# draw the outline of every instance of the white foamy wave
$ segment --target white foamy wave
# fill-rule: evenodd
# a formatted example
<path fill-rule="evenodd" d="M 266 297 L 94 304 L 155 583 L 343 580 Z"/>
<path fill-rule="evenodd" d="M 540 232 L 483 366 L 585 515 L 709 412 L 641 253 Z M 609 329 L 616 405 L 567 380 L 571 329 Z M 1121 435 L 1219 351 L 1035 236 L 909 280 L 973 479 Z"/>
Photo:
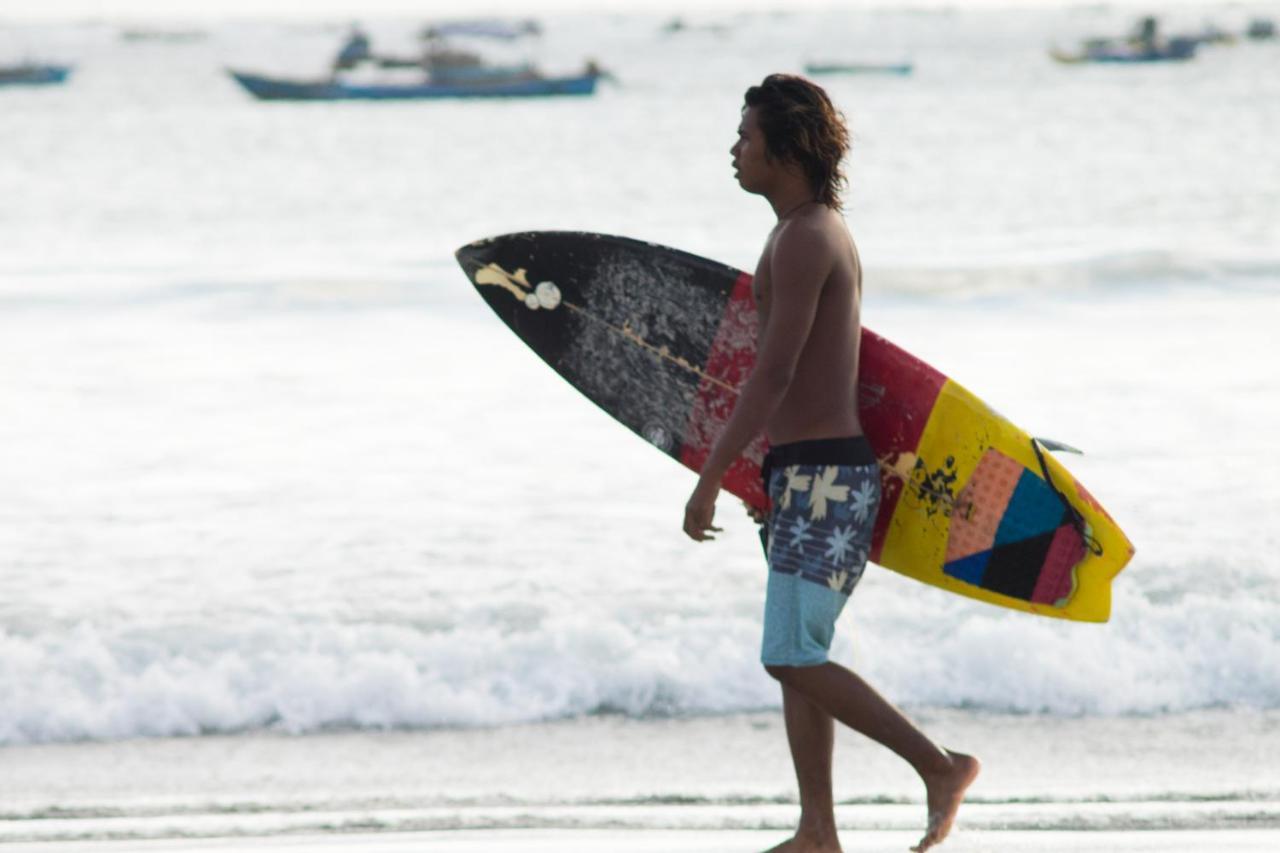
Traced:
<path fill-rule="evenodd" d="M 755 630 L 749 621 L 687 624 L 664 636 L 657 625 L 639 629 L 567 615 L 528 630 L 512 624 L 471 625 L 450 631 L 386 624 L 322 624 L 170 625 L 147 630 L 80 625 L 64 632 L 24 636 L 0 633 L 0 744 L 143 736 L 188 735 L 270 728 L 299 733 L 336 728 L 416 728 L 502 724 L 603 712 L 641 715 L 725 711 L 769 705 L 773 691 L 742 649 L 752 647 Z"/>
<path fill-rule="evenodd" d="M 340 728 L 372 729 L 490 726 L 614 711 L 636 717 L 721 713 L 777 707 L 777 689 L 754 660 L 760 627 L 755 620 L 727 614 L 679 620 L 655 614 L 647 621 L 621 610 L 611 618 L 563 607 L 554 615 L 463 613 L 454 626 L 257 620 L 239 625 L 220 623 L 115 628 L 85 623 L 62 632 L 0 635 L 0 744 L 231 732 L 266 728 L 301 733 Z M 895 700 L 911 707 L 953 707 L 1072 715 L 1154 713 L 1220 706 L 1280 708 L 1280 660 L 1268 652 L 1280 641 L 1276 602 L 1194 595 L 1173 604 L 1155 604 L 1132 592 L 1123 595 L 1121 618 L 1106 626 L 1060 623 L 972 605 L 883 575 L 878 584 L 902 584 L 903 595 L 883 588 L 841 622 L 834 657 L 857 668 Z"/>
<path fill-rule="evenodd" d="M 916 705 L 970 708 L 1005 712 L 1068 715 L 1154 714 L 1218 707 L 1280 708 L 1280 660 L 1272 653 L 1280 639 L 1280 621 L 1275 598 L 1195 593 L 1170 603 L 1156 603 L 1121 581 L 1112 622 L 1102 625 L 1060 622 L 946 601 L 941 612 L 922 619 L 909 594 L 894 596 L 890 607 L 882 607 L 861 633 L 855 659 L 871 680 L 882 685 L 888 694 Z"/>

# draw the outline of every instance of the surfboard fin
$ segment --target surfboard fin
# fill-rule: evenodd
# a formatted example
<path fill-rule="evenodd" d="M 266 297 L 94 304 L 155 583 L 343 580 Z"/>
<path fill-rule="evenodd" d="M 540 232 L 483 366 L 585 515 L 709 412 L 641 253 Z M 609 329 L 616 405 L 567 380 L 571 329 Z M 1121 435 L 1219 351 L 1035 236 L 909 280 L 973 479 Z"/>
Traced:
<path fill-rule="evenodd" d="M 1052 439 L 1041 437 L 1035 437 L 1034 441 L 1047 450 L 1054 452 L 1061 452 L 1070 453 L 1078 455 L 1084 455 L 1084 451 L 1059 441 Z"/>

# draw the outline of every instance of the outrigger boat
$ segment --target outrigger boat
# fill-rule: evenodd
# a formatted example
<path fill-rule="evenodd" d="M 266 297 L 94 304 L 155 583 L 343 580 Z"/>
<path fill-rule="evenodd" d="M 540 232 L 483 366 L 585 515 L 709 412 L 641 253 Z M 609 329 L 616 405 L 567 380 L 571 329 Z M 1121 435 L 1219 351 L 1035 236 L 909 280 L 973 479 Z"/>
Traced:
<path fill-rule="evenodd" d="M 568 77 L 510 76 L 462 81 L 438 82 L 367 84 L 347 83 L 337 79 L 297 80 L 270 77 L 228 69 L 228 73 L 246 90 L 259 100 L 321 100 L 397 100 L 492 97 L 532 97 L 593 94 L 600 75 L 593 71 Z"/>
<path fill-rule="evenodd" d="M 1221 31 L 1212 30 L 1196 36 L 1178 36 L 1166 38 L 1161 34 L 1159 20 L 1153 16 L 1145 16 L 1137 22 L 1130 36 L 1123 38 L 1096 38 L 1085 40 L 1079 53 L 1069 53 L 1052 47 L 1050 54 L 1055 61 L 1066 64 L 1099 63 L 1143 63 L 1191 60 L 1200 45 L 1218 38 Z"/>
<path fill-rule="evenodd" d="M 17 66 L 0 67 L 0 86 L 9 85 L 41 85 L 60 84 L 66 81 L 73 69 L 69 66 L 25 64 Z"/>
<path fill-rule="evenodd" d="M 855 62 L 845 63 L 836 62 L 826 63 L 812 62 L 805 65 L 806 73 L 813 75 L 857 74 L 881 74 L 905 76 L 911 74 L 913 70 L 912 62 L 894 63 L 859 63 Z"/>
<path fill-rule="evenodd" d="M 1101 63 L 1146 63 L 1190 60 L 1195 54 L 1199 43 L 1194 39 L 1175 38 L 1162 45 L 1150 47 L 1119 40 L 1093 40 L 1085 44 L 1082 52 L 1070 53 L 1054 48 L 1050 49 L 1050 55 L 1055 61 L 1066 64 Z"/>
<path fill-rule="evenodd" d="M 358 25 L 353 25 L 332 66 L 330 76 L 306 80 L 273 77 L 227 68 L 232 77 L 256 98 L 266 100 L 402 100 L 450 98 L 536 97 L 593 94 L 599 79 L 607 74 L 590 60 L 579 75 L 546 77 L 530 62 L 494 64 L 485 61 L 478 51 L 456 48 L 448 39 L 465 36 L 512 41 L 541 31 L 534 20 L 511 24 L 495 21 L 449 23 L 427 27 L 420 36 L 427 44 L 420 58 L 374 54 L 369 37 Z M 371 78 L 363 72 L 419 68 L 420 74 L 398 79 L 379 73 Z"/>

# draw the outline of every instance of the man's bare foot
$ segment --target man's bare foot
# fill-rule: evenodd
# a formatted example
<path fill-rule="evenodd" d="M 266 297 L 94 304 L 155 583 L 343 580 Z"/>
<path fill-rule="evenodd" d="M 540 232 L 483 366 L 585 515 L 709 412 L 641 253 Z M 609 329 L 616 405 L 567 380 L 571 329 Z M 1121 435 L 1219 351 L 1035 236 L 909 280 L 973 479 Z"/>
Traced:
<path fill-rule="evenodd" d="M 766 853 L 842 853 L 841 847 L 834 837 L 827 841 L 802 837 L 798 835 L 764 852 Z"/>
<path fill-rule="evenodd" d="M 938 776 L 926 776 L 928 815 L 928 827 L 925 835 L 917 845 L 910 849 L 916 853 L 922 853 L 943 841 L 951 830 L 966 790 L 978 775 L 981 768 L 980 762 L 972 756 L 948 751 L 951 762 L 950 770 Z"/>

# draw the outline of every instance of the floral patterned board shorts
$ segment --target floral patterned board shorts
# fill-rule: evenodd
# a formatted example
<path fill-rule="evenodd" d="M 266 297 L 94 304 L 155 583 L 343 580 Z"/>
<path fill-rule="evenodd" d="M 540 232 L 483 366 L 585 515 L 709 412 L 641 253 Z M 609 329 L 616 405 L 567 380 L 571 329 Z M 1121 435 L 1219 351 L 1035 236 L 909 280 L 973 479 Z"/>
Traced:
<path fill-rule="evenodd" d="M 776 446 L 769 451 L 762 472 L 773 507 L 763 530 L 769 566 L 761 662 L 771 666 L 811 666 L 826 663 L 836 620 L 865 569 L 881 494 L 878 463 L 865 437 L 815 440 Z"/>

